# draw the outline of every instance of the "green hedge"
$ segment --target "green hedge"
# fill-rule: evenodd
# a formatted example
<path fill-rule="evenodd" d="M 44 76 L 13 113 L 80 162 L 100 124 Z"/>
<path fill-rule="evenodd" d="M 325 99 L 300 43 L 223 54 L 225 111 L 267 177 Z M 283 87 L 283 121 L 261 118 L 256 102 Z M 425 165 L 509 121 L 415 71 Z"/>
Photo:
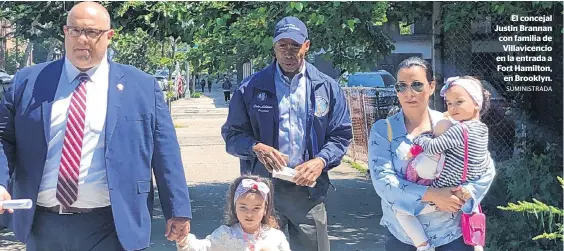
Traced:
<path fill-rule="evenodd" d="M 505 206 L 513 202 L 538 200 L 550 205 L 560 208 L 562 205 L 563 191 L 556 177 L 562 175 L 562 160 L 558 152 L 560 148 L 550 144 L 541 153 L 525 153 L 518 157 L 502 162 L 496 163 L 497 176 L 488 194 L 482 203 L 488 219 L 487 245 L 485 250 L 492 251 L 508 251 L 517 250 L 521 251 L 562 250 L 562 240 L 533 240 L 533 238 L 544 233 L 552 233 L 558 231 L 559 227 L 563 220 L 561 215 L 538 212 L 534 213 L 503 211 L 498 206 Z"/>

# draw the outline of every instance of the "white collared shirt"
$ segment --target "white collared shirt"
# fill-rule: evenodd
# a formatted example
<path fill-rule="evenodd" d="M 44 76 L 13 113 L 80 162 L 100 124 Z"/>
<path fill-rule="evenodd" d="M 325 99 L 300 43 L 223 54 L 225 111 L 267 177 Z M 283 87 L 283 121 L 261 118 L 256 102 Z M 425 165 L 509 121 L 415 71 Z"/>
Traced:
<path fill-rule="evenodd" d="M 86 72 L 90 78 L 86 85 L 87 101 L 84 134 L 80 165 L 78 200 L 72 204 L 72 207 L 83 208 L 91 208 L 102 207 L 110 205 L 109 191 L 107 181 L 105 158 L 105 126 L 107 106 L 109 79 L 109 64 L 105 56 L 101 63 Z M 52 207 L 60 204 L 56 198 L 56 191 L 59 169 L 61 162 L 63 143 L 68 115 L 72 94 L 78 85 L 77 76 L 81 73 L 65 56 L 64 67 L 61 75 L 52 107 L 48 147 L 46 161 L 38 195 L 37 204 L 46 207 Z"/>

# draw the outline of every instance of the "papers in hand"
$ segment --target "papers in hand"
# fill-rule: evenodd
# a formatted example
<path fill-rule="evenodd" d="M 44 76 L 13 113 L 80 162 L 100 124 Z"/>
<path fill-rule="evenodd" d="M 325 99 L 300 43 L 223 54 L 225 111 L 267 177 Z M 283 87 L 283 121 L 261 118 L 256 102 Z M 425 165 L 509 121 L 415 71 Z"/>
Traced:
<path fill-rule="evenodd" d="M 33 204 L 31 199 L 17 199 L 15 200 L 10 200 L 0 201 L 0 205 L 1 205 L 3 209 L 29 209 L 32 207 L 32 203 Z"/>
<path fill-rule="evenodd" d="M 293 178 L 294 178 L 297 172 L 297 171 L 293 169 L 288 167 L 283 167 L 285 168 L 281 171 L 278 171 L 274 170 L 272 174 L 273 174 L 273 177 L 291 182 L 293 182 Z M 310 187 L 314 187 L 316 183 L 315 181 Z"/>

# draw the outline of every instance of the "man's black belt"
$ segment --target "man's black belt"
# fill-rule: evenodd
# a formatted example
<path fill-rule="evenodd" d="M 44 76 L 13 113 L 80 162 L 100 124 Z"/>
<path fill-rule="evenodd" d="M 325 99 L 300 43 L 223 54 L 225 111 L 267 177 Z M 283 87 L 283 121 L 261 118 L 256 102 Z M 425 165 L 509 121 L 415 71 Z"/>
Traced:
<path fill-rule="evenodd" d="M 62 207 L 59 205 L 55 205 L 57 206 L 49 207 L 37 206 L 37 210 L 55 213 L 60 214 L 76 214 L 89 213 L 103 210 L 109 208 L 109 206 L 105 207 L 93 208 L 77 208 L 73 207 L 67 208 Z"/>

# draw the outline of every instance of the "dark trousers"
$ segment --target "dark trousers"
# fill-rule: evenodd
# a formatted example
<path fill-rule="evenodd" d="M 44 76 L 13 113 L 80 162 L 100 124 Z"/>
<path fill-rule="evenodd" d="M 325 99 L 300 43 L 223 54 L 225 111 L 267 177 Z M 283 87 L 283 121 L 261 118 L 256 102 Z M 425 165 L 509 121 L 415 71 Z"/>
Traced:
<path fill-rule="evenodd" d="M 118 239 L 112 215 L 111 206 L 88 213 L 67 215 L 44 211 L 39 209 L 36 211 L 30 236 L 27 242 L 26 247 L 26 251 L 124 251 Z"/>
<path fill-rule="evenodd" d="M 211 89 L 212 89 L 210 84 L 209 86 L 208 84 L 208 90 L 211 94 Z"/>
<path fill-rule="evenodd" d="M 231 95 L 230 91 L 224 91 L 224 98 L 226 102 L 229 101 L 230 101 L 230 95 L 231 97 L 230 93 Z"/>
<path fill-rule="evenodd" d="M 291 250 L 308 251 L 330 251 L 330 245 L 327 228 L 327 217 L 325 205 L 322 201 L 316 201 L 309 199 L 309 192 L 307 187 L 296 186 L 295 184 L 279 180 L 274 180 L 274 185 L 275 189 L 274 196 L 276 212 L 280 220 L 280 226 L 283 231 L 287 227 L 290 245 Z"/>
<path fill-rule="evenodd" d="M 406 244 L 400 241 L 391 234 L 389 232 L 385 244 L 385 251 L 417 251 L 416 247 Z M 441 246 L 435 248 L 435 251 L 474 251 L 474 247 L 466 245 L 464 242 L 463 237 L 461 237 L 445 245 Z"/>
<path fill-rule="evenodd" d="M 201 85 L 202 94 L 203 92 L 204 94 L 205 89 L 205 85 Z"/>

